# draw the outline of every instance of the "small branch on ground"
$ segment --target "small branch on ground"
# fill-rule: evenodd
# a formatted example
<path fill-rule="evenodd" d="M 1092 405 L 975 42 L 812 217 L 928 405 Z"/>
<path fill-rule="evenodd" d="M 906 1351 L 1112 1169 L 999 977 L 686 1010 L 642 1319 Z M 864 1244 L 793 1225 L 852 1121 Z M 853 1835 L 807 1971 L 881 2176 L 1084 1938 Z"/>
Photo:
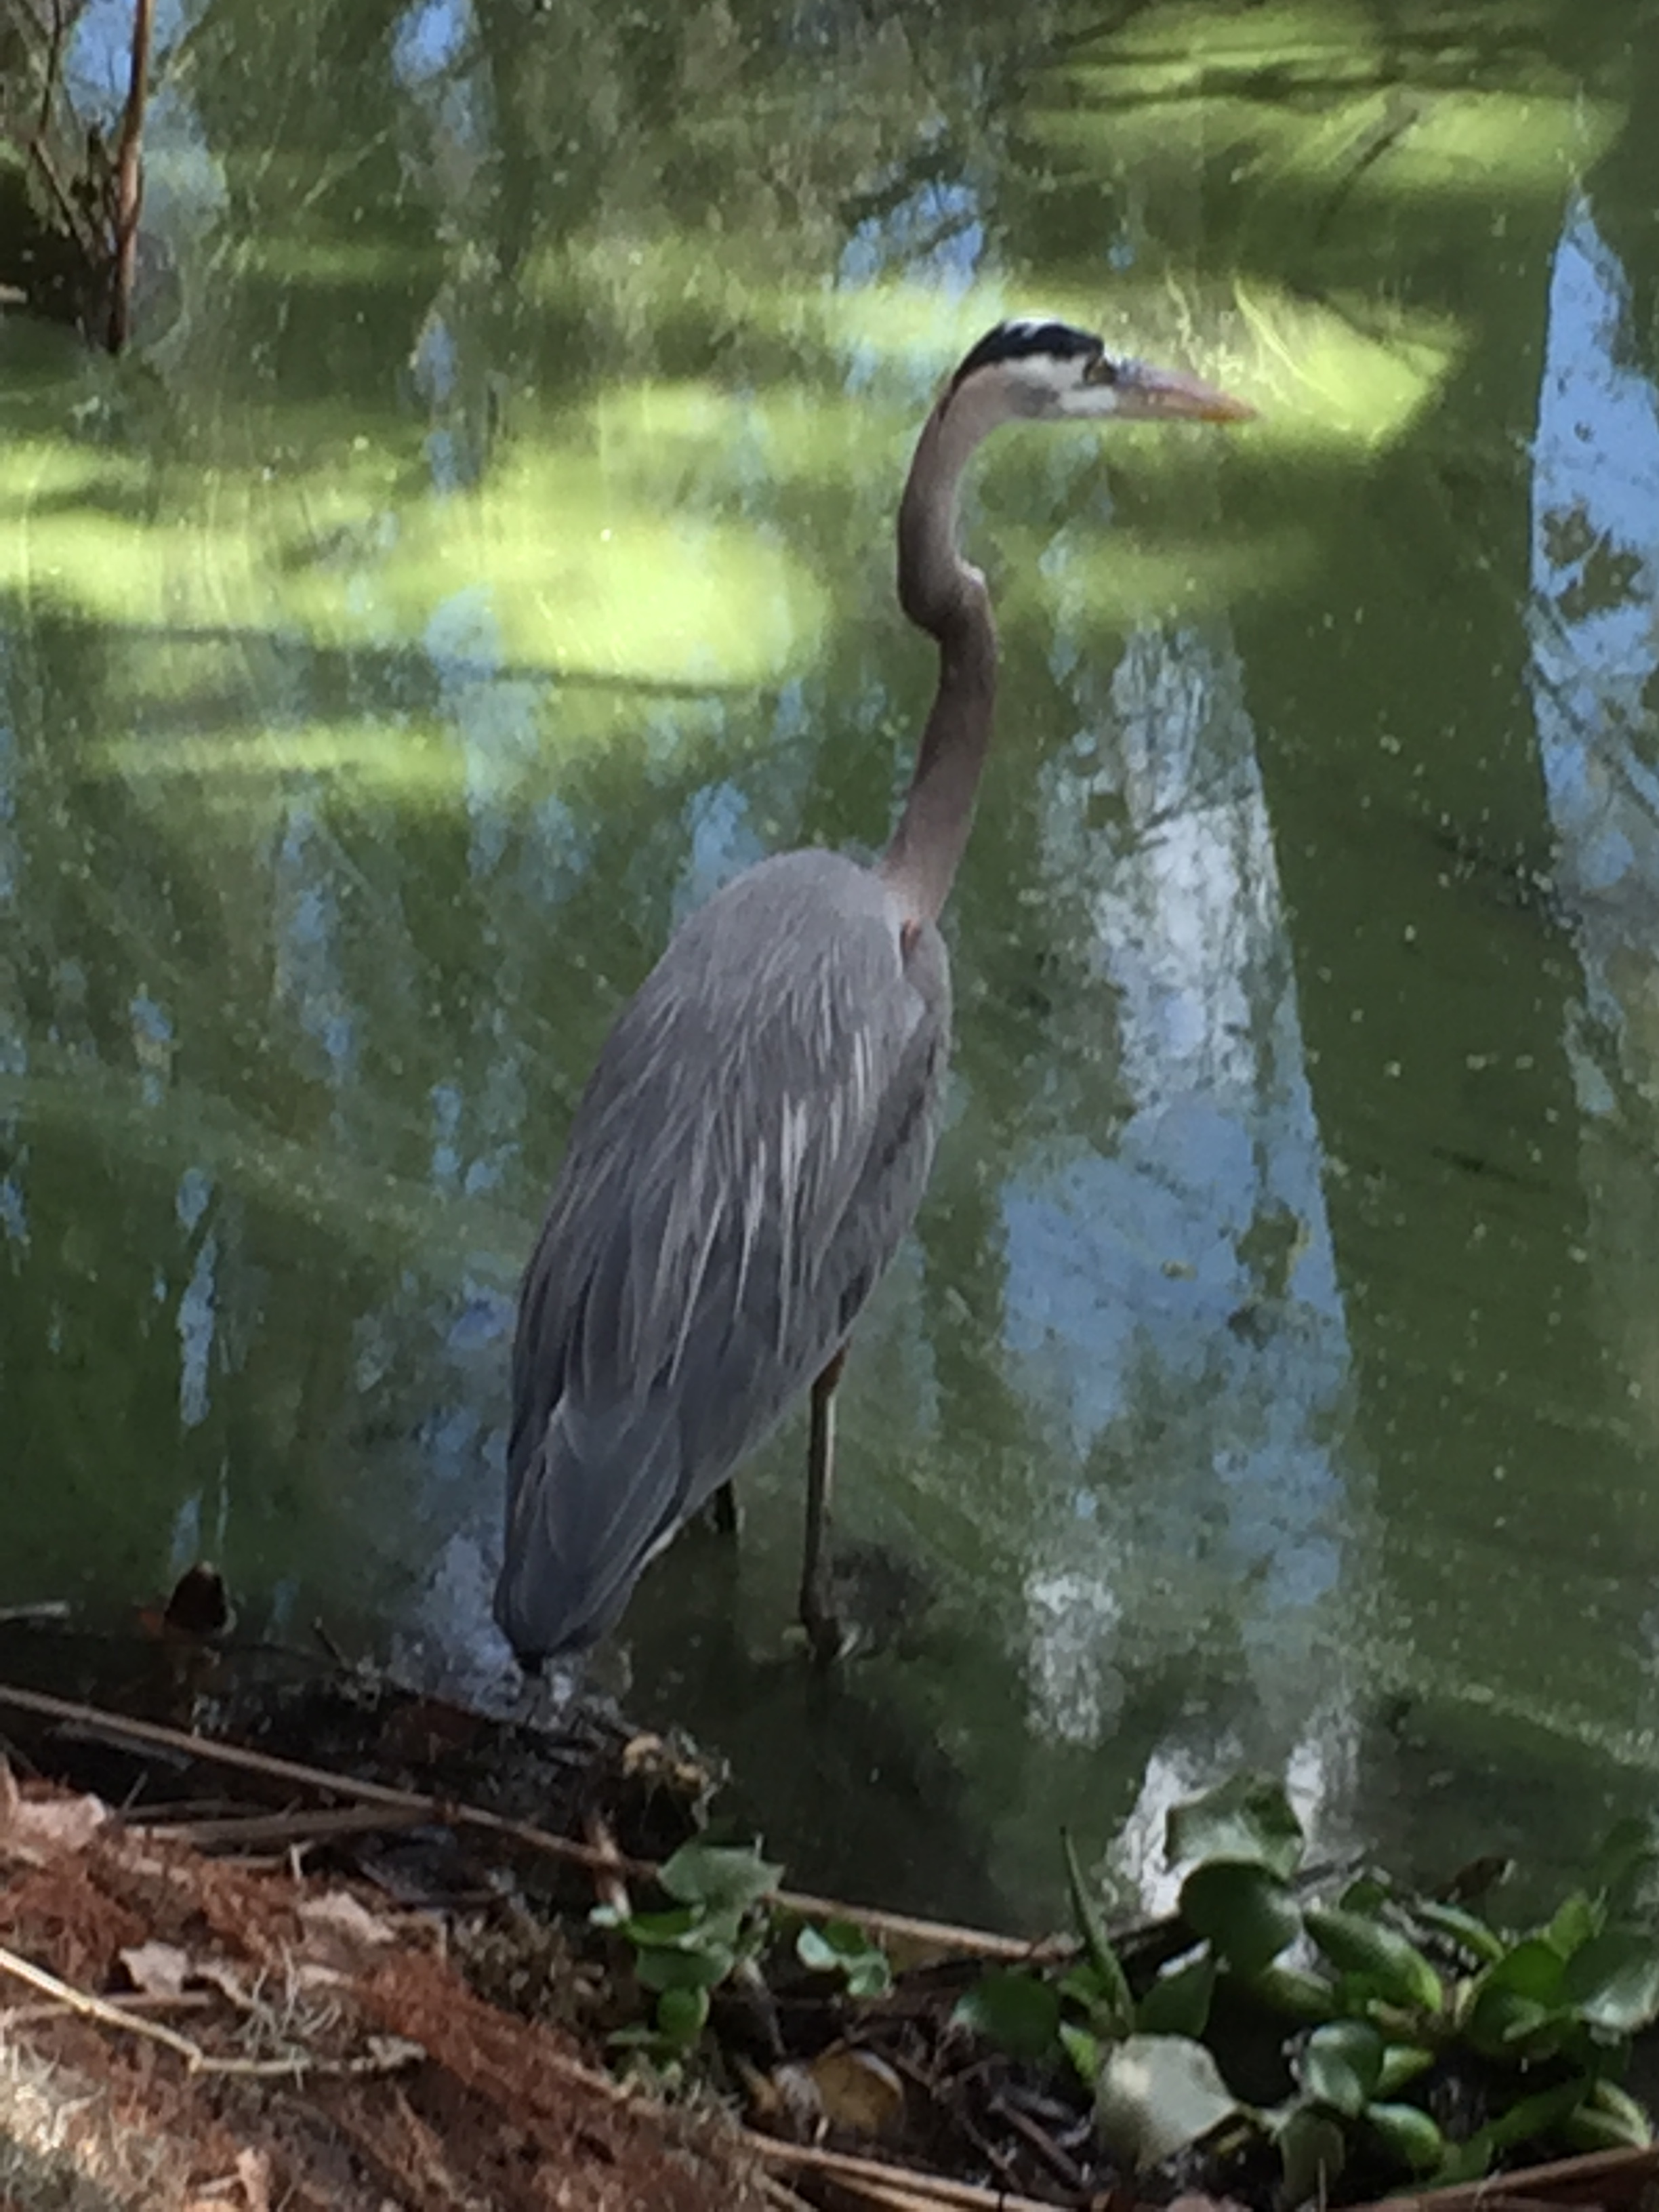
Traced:
<path fill-rule="evenodd" d="M 77 2015 L 161 2045 L 182 2059 L 190 2072 L 247 2078 L 301 2080 L 313 2075 L 343 2077 L 386 2074 L 426 2055 L 417 2045 L 390 2038 L 376 2039 L 378 2046 L 360 2058 L 328 2061 L 299 2051 L 273 2060 L 218 2057 L 160 2021 L 141 2016 L 118 2004 L 78 1989 L 10 1950 L 0 1946 L 0 1973 L 22 1982 Z"/>

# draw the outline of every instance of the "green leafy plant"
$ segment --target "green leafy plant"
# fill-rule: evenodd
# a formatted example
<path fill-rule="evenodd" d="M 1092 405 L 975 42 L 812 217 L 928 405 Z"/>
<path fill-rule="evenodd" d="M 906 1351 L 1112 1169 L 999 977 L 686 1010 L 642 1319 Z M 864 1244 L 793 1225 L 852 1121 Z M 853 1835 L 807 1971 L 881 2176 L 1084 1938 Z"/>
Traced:
<path fill-rule="evenodd" d="M 616 1931 L 633 1947 L 635 1975 L 641 1989 L 654 1995 L 654 2027 L 620 2029 L 611 2040 L 637 2048 L 660 2062 L 682 2058 L 698 2042 L 708 2018 L 711 1990 L 754 1960 L 768 1939 L 771 1920 L 762 1906 L 775 1888 L 782 1869 L 763 1859 L 757 1850 L 720 1847 L 696 1840 L 683 1846 L 659 1869 L 659 1881 L 673 1903 L 667 1910 L 641 1914 L 601 1905 L 589 1916 L 593 1924 Z"/>
<path fill-rule="evenodd" d="M 1246 1775 L 1173 1812 L 1167 1825 L 1169 1857 L 1183 1871 L 1175 1932 L 1192 1940 L 1136 1988 L 1113 1947 L 1068 1838 L 1064 1844 L 1080 1955 L 1060 1972 L 990 1974 L 957 2005 L 957 2018 L 1021 2057 L 1066 2056 L 1093 2093 L 1102 2138 L 1132 2166 L 1151 2165 L 1231 2124 L 1265 2132 L 1279 2151 L 1286 2203 L 1322 2195 L 1351 2163 L 1390 2177 L 1443 2184 L 1479 2179 L 1509 2150 L 1534 2142 L 1565 2149 L 1647 2144 L 1650 2118 L 1620 2086 L 1632 2036 L 1659 2020 L 1659 1930 L 1644 1898 L 1659 1869 L 1650 1832 L 1638 1823 L 1610 1838 L 1590 1881 L 1537 1928 L 1504 1929 L 1463 1899 L 1423 1897 L 1373 1874 L 1321 1896 L 1303 1872 L 1304 1839 L 1292 1808 L 1277 1784 Z M 1291 2086 L 1276 2105 L 1249 2106 L 1232 2094 L 1209 2042 L 1216 1997 L 1223 1988 L 1281 2045 Z M 1459 2076 L 1475 2083 L 1489 2118 L 1460 2134 L 1447 2132 L 1431 2108 L 1435 2081 Z"/>
<path fill-rule="evenodd" d="M 812 1971 L 840 1974 L 849 1995 L 861 1999 L 884 1996 L 892 1986 L 892 1972 L 885 1953 L 857 1923 L 836 1918 L 820 1924 L 809 1923 L 800 1927 L 794 1948 L 800 1963 Z"/>

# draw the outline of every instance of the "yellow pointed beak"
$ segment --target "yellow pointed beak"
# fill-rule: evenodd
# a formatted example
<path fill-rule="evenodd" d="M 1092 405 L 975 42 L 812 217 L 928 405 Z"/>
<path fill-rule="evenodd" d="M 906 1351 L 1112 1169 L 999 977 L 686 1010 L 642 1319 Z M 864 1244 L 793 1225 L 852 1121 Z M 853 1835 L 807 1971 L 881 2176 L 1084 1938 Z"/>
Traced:
<path fill-rule="evenodd" d="M 1184 372 L 1164 369 L 1137 362 L 1122 362 L 1116 364 L 1115 392 L 1119 419 L 1171 420 L 1237 422 L 1255 419 L 1258 411 L 1252 404 Z"/>

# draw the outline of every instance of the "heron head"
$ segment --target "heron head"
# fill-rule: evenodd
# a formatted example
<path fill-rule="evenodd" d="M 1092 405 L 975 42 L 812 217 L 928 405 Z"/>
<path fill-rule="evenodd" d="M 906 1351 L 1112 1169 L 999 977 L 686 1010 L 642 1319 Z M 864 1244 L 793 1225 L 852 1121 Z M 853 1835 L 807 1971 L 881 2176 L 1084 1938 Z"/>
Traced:
<path fill-rule="evenodd" d="M 1255 409 L 1191 375 L 1110 356 L 1100 337 L 1055 319 L 1033 316 L 1006 320 L 987 333 L 964 358 L 951 380 L 947 404 L 969 390 L 992 398 L 1006 416 L 1041 419 L 1190 420 L 1231 422 L 1252 418 Z"/>

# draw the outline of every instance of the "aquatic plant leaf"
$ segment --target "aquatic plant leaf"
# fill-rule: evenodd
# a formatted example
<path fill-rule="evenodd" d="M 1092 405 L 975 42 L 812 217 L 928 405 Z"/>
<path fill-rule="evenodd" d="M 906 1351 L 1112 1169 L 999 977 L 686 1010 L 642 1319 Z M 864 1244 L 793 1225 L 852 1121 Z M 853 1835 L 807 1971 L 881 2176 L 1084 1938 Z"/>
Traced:
<path fill-rule="evenodd" d="M 1560 1953 L 1543 1937 L 1528 1937 L 1507 1948 L 1502 1958 L 1480 1978 L 1481 1990 L 1509 1990 L 1547 2007 L 1557 2006 L 1563 1998 L 1565 1964 Z"/>
<path fill-rule="evenodd" d="M 1299 2104 L 1291 2107 L 1277 2129 L 1276 2140 L 1284 2174 L 1283 2201 L 1294 2205 L 1313 2201 L 1323 2204 L 1346 2162 L 1347 2145 L 1344 2131 L 1336 2121 L 1314 2107 Z"/>
<path fill-rule="evenodd" d="M 1013 2057 L 1035 2059 L 1048 2056 L 1056 2046 L 1060 2022 L 1060 1999 L 1054 1985 L 1034 1973 L 1009 1971 L 987 1973 L 960 1998 L 951 2014 L 952 2024 L 969 2028 Z"/>
<path fill-rule="evenodd" d="M 698 2039 L 708 2017 L 709 2001 L 707 1987 L 676 1985 L 665 1988 L 659 1996 L 656 2010 L 657 2027 L 661 2035 L 678 2050 L 689 2050 Z"/>
<path fill-rule="evenodd" d="M 1627 1910 L 1659 1875 L 1659 1843 L 1651 1820 L 1638 1817 L 1619 1821 L 1610 1832 L 1598 1852 L 1589 1885 L 1590 1893 L 1613 1911 Z"/>
<path fill-rule="evenodd" d="M 1357 2118 L 1374 2096 L 1380 2084 L 1384 2051 L 1382 2035 L 1369 2021 L 1339 2019 L 1314 2030 L 1300 2056 L 1297 2068 L 1304 2093 L 1311 2100 L 1328 2106 L 1347 2118 Z"/>
<path fill-rule="evenodd" d="M 1650 2024 L 1659 2014 L 1659 1947 L 1651 1933 L 1617 1928 L 1595 1936 L 1566 1960 L 1562 1978 L 1562 1995 L 1584 2021 L 1595 2027 L 1614 2034 L 1629 2034 Z"/>
<path fill-rule="evenodd" d="M 1647 2148 L 1651 2139 L 1648 2130 L 1632 2133 L 1624 2120 L 1585 2104 L 1567 2116 L 1559 2127 L 1561 2136 L 1570 2149 L 1583 2154 Z"/>
<path fill-rule="evenodd" d="M 842 1973 L 850 1995 L 864 1997 L 883 1995 L 892 1986 L 891 1967 L 884 1952 L 857 1923 L 835 1919 L 819 1926 L 808 1923 L 798 1933 L 795 1948 L 799 1961 L 811 1971 Z"/>
<path fill-rule="evenodd" d="M 1547 2008 L 1513 1991 L 1501 1989 L 1481 1993 L 1467 2021 L 1466 2031 L 1471 2047 L 1486 2055 L 1514 2061 L 1521 2056 L 1520 2045 L 1529 2043 L 1535 2046 L 1527 2056 L 1534 2058 L 1543 2056 L 1540 2039 L 1567 2023 L 1571 2016 L 1564 2008 Z"/>
<path fill-rule="evenodd" d="M 1541 1937 L 1528 1937 L 1513 1946 L 1474 1983 L 1463 2030 L 1472 2046 L 1487 2055 L 1513 2058 L 1520 2043 L 1571 2018 L 1563 1993 L 1565 1963 L 1559 1952 Z"/>
<path fill-rule="evenodd" d="M 1600 1933 L 1605 1923 L 1604 1911 L 1582 1891 L 1568 1897 L 1556 1911 L 1543 1933 L 1545 1941 L 1565 1959 L 1569 1959 Z"/>
<path fill-rule="evenodd" d="M 1315 2024 L 1332 2017 L 1339 2008 L 1334 1986 L 1320 1977 L 1280 1962 L 1273 1962 L 1245 1977 L 1251 1992 L 1273 2008 L 1296 2021 Z"/>
<path fill-rule="evenodd" d="M 1301 1911 L 1285 1882 L 1261 1864 L 1216 1860 L 1199 1866 L 1186 1879 L 1180 1893 L 1179 1911 L 1194 1933 L 1207 1937 L 1238 1972 L 1249 1976 L 1263 1969 L 1294 1941 L 1302 1925 Z"/>
<path fill-rule="evenodd" d="M 675 1851 L 659 1870 L 659 1881 L 669 1895 L 686 1905 L 744 1910 L 759 1902 L 775 1891 L 784 1869 L 763 1859 L 756 1847 L 738 1848 L 711 1845 L 695 1839 Z"/>
<path fill-rule="evenodd" d="M 1589 2084 L 1579 2077 L 1522 2099 L 1461 2144 L 1451 2144 L 1434 2178 L 1437 2185 L 1454 2185 L 1482 2179 L 1499 2154 L 1514 2144 L 1554 2135 L 1583 2102 Z"/>
<path fill-rule="evenodd" d="M 1295 1872 L 1301 1862 L 1305 1840 L 1302 1826 L 1279 1783 L 1249 1774 L 1231 1778 L 1202 1796 L 1170 1810 L 1166 1821 L 1166 1851 L 1171 1865 L 1224 1860 L 1260 1865 L 1284 1880 Z"/>
<path fill-rule="evenodd" d="M 1128 1984 L 1094 1899 L 1087 1886 L 1069 1832 L 1061 1830 L 1061 1841 L 1073 1914 L 1088 1961 L 1099 1980 L 1099 1993 L 1091 2008 L 1097 2014 L 1096 2025 L 1109 2034 L 1126 2034 L 1133 2023 L 1134 2006 Z"/>
<path fill-rule="evenodd" d="M 1477 1914 L 1465 1907 L 1435 1899 L 1414 1899 L 1410 1906 L 1413 1917 L 1427 1929 L 1455 1945 L 1482 1965 L 1494 1963 L 1504 1956 L 1506 1948 L 1504 1937 Z"/>
<path fill-rule="evenodd" d="M 1437 2013 L 1444 2000 L 1439 1975 L 1418 1948 L 1396 1930 L 1362 1914 L 1310 1906 L 1303 1916 L 1308 1933 L 1322 1954 L 1342 1972 L 1363 1978 L 1386 2001 Z"/>
<path fill-rule="evenodd" d="M 1593 2112 L 1605 2129 L 1616 2132 L 1619 2141 L 1644 2148 L 1652 2142 L 1652 2125 L 1646 2109 L 1618 2083 L 1602 2075 L 1594 2082 L 1583 2109 Z"/>
<path fill-rule="evenodd" d="M 1417 2174 L 1435 2171 L 1445 2154 L 1445 2141 L 1435 2120 L 1417 2106 L 1404 2103 L 1380 2101 L 1369 2104 L 1364 2116 L 1368 2125 L 1374 2130 L 1389 2156 Z"/>
<path fill-rule="evenodd" d="M 1184 2037 L 1133 2035 L 1108 2050 L 1096 2083 L 1096 2122 L 1101 2139 L 1115 2154 L 1140 2170 L 1155 2165 L 1205 2136 L 1241 2109 L 1209 2051 L 1200 2043 Z"/>
<path fill-rule="evenodd" d="M 1389 2044 L 1383 2052 L 1376 2089 L 1382 2100 L 1389 2100 L 1433 2065 L 1437 2054 L 1433 2049 L 1418 2045 Z"/>
<path fill-rule="evenodd" d="M 710 1989 L 724 1980 L 735 1965 L 735 1953 L 724 1948 L 681 1949 L 663 1948 L 640 1950 L 634 1962 L 635 1977 L 642 1988 L 659 1993 L 678 1989 Z"/>
<path fill-rule="evenodd" d="M 1214 1954 L 1206 1950 L 1161 1972 L 1142 1997 L 1136 2010 L 1136 2028 L 1142 2034 L 1171 2034 L 1197 2038 L 1204 2035 L 1218 1969 Z"/>
<path fill-rule="evenodd" d="M 1079 2077 L 1088 2088 L 1093 2089 L 1100 2074 L 1105 2046 L 1102 2040 L 1091 2031 L 1074 2023 L 1062 2021 L 1059 2029 L 1059 2040 Z"/>
<path fill-rule="evenodd" d="M 677 1946 L 699 1925 L 699 1916 L 691 1907 L 677 1907 L 663 1912 L 626 1914 L 611 1905 L 595 1906 L 589 1916 L 592 1924 L 617 1929 L 640 1948 Z"/>
<path fill-rule="evenodd" d="M 1338 1901 L 1340 1909 L 1375 1917 L 1391 1901 L 1393 1893 L 1389 1885 L 1373 1875 L 1364 1875 L 1357 1878 L 1344 1889 Z"/>

